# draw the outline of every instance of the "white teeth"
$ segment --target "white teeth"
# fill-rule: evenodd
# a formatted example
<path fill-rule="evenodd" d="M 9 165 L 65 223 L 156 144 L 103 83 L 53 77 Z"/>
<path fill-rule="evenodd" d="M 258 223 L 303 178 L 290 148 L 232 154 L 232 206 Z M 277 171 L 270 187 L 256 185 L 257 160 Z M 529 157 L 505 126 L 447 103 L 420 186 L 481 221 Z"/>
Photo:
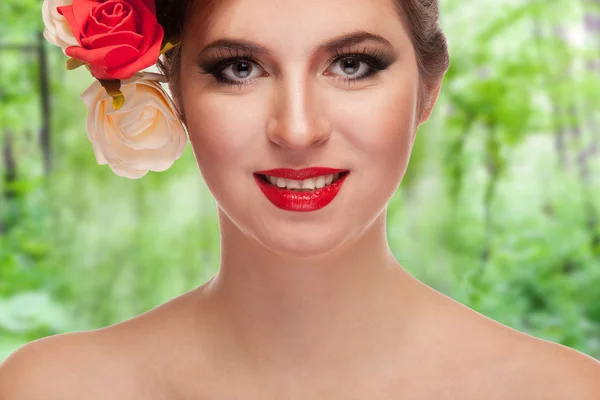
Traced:
<path fill-rule="evenodd" d="M 316 180 L 316 188 L 321 188 L 325 186 L 325 177 L 323 176 L 318 176 Z"/>
<path fill-rule="evenodd" d="M 309 178 L 311 179 L 308 179 L 301 181 L 301 188 L 304 189 L 315 189 L 316 183 L 314 178 Z"/>
<path fill-rule="evenodd" d="M 289 189 L 300 189 L 302 181 L 294 180 L 287 180 L 287 182 L 286 187 Z"/>
<path fill-rule="evenodd" d="M 336 173 L 334 174 L 323 175 L 316 178 L 312 178 L 304 180 L 294 180 L 271 176 L 267 176 L 267 180 L 272 184 L 282 188 L 304 190 L 310 190 L 319 189 L 324 187 L 338 180 L 340 173 Z"/>

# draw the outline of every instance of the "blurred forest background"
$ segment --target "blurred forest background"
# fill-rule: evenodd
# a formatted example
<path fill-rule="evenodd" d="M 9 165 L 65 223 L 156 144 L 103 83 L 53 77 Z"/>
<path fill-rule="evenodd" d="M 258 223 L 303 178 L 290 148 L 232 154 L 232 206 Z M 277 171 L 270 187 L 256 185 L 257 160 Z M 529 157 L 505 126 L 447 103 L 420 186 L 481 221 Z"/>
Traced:
<path fill-rule="evenodd" d="M 407 173 L 388 210 L 388 235 L 397 260 L 414 276 L 443 293 L 485 315 L 522 332 L 563 344 L 600 359 L 600 60 L 600 0 L 441 0 L 441 22 L 450 43 L 451 64 L 439 101 L 430 120 L 420 128 Z M 218 270 L 219 240 L 215 204 L 198 171 L 190 146 L 171 169 L 135 180 L 117 177 L 108 166 L 97 165 L 85 128 L 86 109 L 79 96 L 94 80 L 85 68 L 66 72 L 63 52 L 42 39 L 41 0 L 1 0 L 0 13 L 0 361 L 23 344 L 48 335 L 100 328 L 131 318 L 206 282 Z"/>

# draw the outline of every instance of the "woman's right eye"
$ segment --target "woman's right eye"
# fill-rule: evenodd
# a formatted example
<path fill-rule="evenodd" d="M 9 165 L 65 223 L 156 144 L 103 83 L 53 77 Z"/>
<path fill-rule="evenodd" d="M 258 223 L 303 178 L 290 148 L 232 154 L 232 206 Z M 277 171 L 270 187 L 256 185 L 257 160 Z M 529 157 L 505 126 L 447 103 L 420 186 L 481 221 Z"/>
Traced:
<path fill-rule="evenodd" d="M 247 80 L 252 80 L 262 76 L 262 68 L 258 66 L 255 62 L 248 60 L 237 60 L 227 64 L 225 67 L 211 73 L 221 82 L 236 83 Z"/>

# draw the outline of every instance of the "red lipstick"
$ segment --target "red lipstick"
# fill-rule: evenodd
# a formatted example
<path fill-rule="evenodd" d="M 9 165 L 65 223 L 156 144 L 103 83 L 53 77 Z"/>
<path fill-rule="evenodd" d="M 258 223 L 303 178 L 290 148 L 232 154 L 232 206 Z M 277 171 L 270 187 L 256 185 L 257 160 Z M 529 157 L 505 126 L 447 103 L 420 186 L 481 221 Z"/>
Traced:
<path fill-rule="evenodd" d="M 281 168 L 262 171 L 256 171 L 255 174 L 259 174 L 272 176 L 279 177 L 287 179 L 299 180 L 303 180 L 324 175 L 345 172 L 349 170 L 337 169 L 322 167 L 312 167 L 299 170 L 290 169 L 286 168 Z"/>
<path fill-rule="evenodd" d="M 319 167 L 312 167 L 298 170 L 283 168 L 260 171 L 255 171 L 254 176 L 255 180 L 261 190 L 272 204 L 281 209 L 292 211 L 314 211 L 323 208 L 333 200 L 338 193 L 349 172 L 348 170 Z M 303 180 L 336 173 L 340 173 L 338 180 L 322 188 L 318 188 L 305 192 L 301 192 L 285 188 L 281 188 L 267 181 L 264 175 L 296 180 Z"/>

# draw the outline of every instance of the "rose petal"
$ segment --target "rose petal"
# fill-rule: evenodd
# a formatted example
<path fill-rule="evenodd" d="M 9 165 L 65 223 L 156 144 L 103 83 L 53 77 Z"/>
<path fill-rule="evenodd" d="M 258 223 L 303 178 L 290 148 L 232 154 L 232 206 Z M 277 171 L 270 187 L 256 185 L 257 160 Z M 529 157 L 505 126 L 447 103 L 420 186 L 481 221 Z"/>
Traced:
<path fill-rule="evenodd" d="M 99 141 L 100 139 L 98 133 L 103 131 L 101 124 L 102 119 L 99 119 L 95 116 L 99 115 L 103 115 L 105 106 L 105 102 L 99 101 L 95 107 L 88 111 L 87 125 L 87 129 L 88 139 L 92 142 L 93 146 L 94 153 L 98 164 L 104 164 L 108 163 L 106 156 L 104 153 L 104 147 Z"/>
<path fill-rule="evenodd" d="M 92 0 L 73 0 L 72 5 L 59 7 L 56 9 L 60 14 L 64 15 L 68 22 L 70 27 L 74 34 L 75 38 L 79 41 L 83 33 L 88 20 L 94 9 L 99 6 L 100 2 Z"/>
<path fill-rule="evenodd" d="M 142 110 L 137 121 L 138 127 L 130 126 L 123 126 L 123 133 L 131 135 L 128 137 L 124 137 L 123 142 L 127 144 L 130 148 L 137 150 L 146 149 L 159 149 L 165 146 L 169 139 L 167 134 L 168 130 L 168 122 L 164 115 L 151 105 L 145 105 Z M 126 128 L 130 132 L 124 132 Z"/>
<path fill-rule="evenodd" d="M 98 22 L 113 27 L 126 17 L 128 15 L 129 15 L 134 11 L 132 7 L 128 2 L 122 1 L 107 0 L 103 2 L 100 6 L 96 8 L 94 14 L 94 18 L 98 20 Z"/>
<path fill-rule="evenodd" d="M 140 55 L 137 48 L 125 45 L 120 46 L 115 46 L 106 52 L 104 59 L 107 70 L 108 73 L 116 79 L 126 79 L 140 70 L 133 71 L 129 74 L 115 74 L 112 70 L 120 67 L 126 64 L 125 67 L 137 63 L 136 57 Z"/>
<path fill-rule="evenodd" d="M 133 32 L 116 32 L 114 33 L 109 33 L 88 37 L 82 39 L 82 46 L 89 50 L 94 49 L 100 49 L 104 47 L 119 46 L 125 45 L 137 49 L 143 40 L 142 36 Z"/>
<path fill-rule="evenodd" d="M 146 170 L 138 170 L 124 163 L 115 163 L 110 165 L 111 168 L 114 173 L 119 176 L 131 179 L 138 179 L 143 177 L 150 171 Z"/>
<path fill-rule="evenodd" d="M 101 3 L 90 0 L 73 0 L 73 5 L 59 8 L 59 12 L 64 15 L 78 42 L 83 48 L 79 49 L 75 46 L 68 47 L 64 50 L 65 54 L 89 64 L 92 74 L 99 79 L 128 79 L 138 72 L 155 64 L 159 57 L 165 30 L 158 23 L 156 18 L 154 1 L 138 0 L 127 0 L 127 6 L 116 6 L 117 0 L 111 0 Z M 102 36 L 95 37 L 97 33 L 107 29 L 89 20 L 103 21 L 102 12 L 107 9 L 106 15 L 115 10 L 119 13 L 119 7 L 133 10 L 130 14 L 135 15 L 139 23 L 135 33 L 141 35 L 142 39 L 134 35 L 114 37 L 123 39 L 124 43 L 115 43 Z M 124 25 L 118 27 L 119 32 L 127 27 L 131 27 L 133 23 L 123 20 Z M 109 48 L 98 47 L 99 43 Z M 82 38 L 89 38 L 90 40 L 83 42 Z M 138 51 L 133 51 L 132 46 Z"/>
<path fill-rule="evenodd" d="M 100 83 L 96 80 L 95 80 L 80 96 L 89 111 L 89 109 L 96 106 L 96 105 L 106 94 L 103 89 Z"/>
<path fill-rule="evenodd" d="M 142 78 L 145 74 L 139 74 L 120 87 L 126 99 L 122 108 L 116 111 L 112 109 L 112 100 L 97 81 L 82 94 L 82 98 L 88 107 L 88 137 L 91 141 L 98 163 L 107 162 L 115 174 L 134 179 L 142 177 L 149 171 L 163 171 L 169 168 L 182 154 L 187 143 L 187 138 L 181 122 L 174 116 L 172 101 L 158 82 Z"/>
<path fill-rule="evenodd" d="M 119 123 L 119 128 L 118 130 L 121 135 L 121 139 L 124 144 L 128 145 L 138 139 L 138 136 L 143 134 L 145 130 L 149 129 L 153 123 L 153 122 L 156 117 L 156 113 L 149 113 L 143 105 L 135 108 L 129 108 L 126 113 L 118 113 L 112 114 Z"/>
<path fill-rule="evenodd" d="M 146 105 L 150 101 L 157 99 L 155 98 L 161 99 L 164 97 L 162 93 L 162 87 L 159 86 L 144 79 L 138 79 L 135 85 L 126 85 L 129 87 L 133 88 L 134 91 L 132 92 L 127 104 L 127 109 L 133 109 L 142 106 Z"/>
<path fill-rule="evenodd" d="M 111 32 L 119 25 L 122 25 L 120 30 L 136 32 L 138 31 L 136 20 L 136 12 L 129 3 L 107 1 L 96 8 L 88 20 L 88 23 L 85 30 L 85 35 L 89 37 L 94 35 Z"/>
<path fill-rule="evenodd" d="M 90 51 L 81 47 L 72 46 L 66 49 L 66 54 L 71 57 L 89 63 L 93 76 L 99 79 L 127 79 L 131 77 L 123 75 L 115 76 L 107 71 L 128 62 L 132 62 L 139 54 L 138 50 L 133 47 L 125 45 L 113 46 L 97 49 Z"/>
<path fill-rule="evenodd" d="M 108 73 L 116 79 L 127 79 L 136 73 L 144 69 L 155 65 L 159 57 L 164 31 L 160 25 L 157 24 L 155 34 L 154 41 L 149 49 L 144 54 L 142 51 L 143 44 L 139 46 L 141 56 L 130 64 L 109 70 Z"/>
<path fill-rule="evenodd" d="M 157 31 L 160 27 L 161 35 L 159 40 L 162 44 L 163 34 L 162 26 L 158 23 L 155 12 L 148 7 L 143 0 L 128 0 L 136 12 L 141 24 L 139 33 L 146 39 L 139 49 L 141 54 L 145 54 L 157 40 L 156 29 Z"/>
<path fill-rule="evenodd" d="M 72 6 L 62 6 L 57 8 L 58 12 L 63 15 L 67 22 L 71 31 L 72 31 L 73 35 L 80 45 L 81 30 L 79 24 L 77 23 L 73 8 Z"/>
<path fill-rule="evenodd" d="M 105 131 L 105 146 L 108 159 L 116 157 L 125 162 L 136 165 L 136 168 L 143 169 L 152 168 L 152 165 L 156 163 L 158 159 L 164 157 L 164 149 L 147 149 L 143 147 L 145 137 L 138 137 L 138 148 L 133 148 L 123 141 L 123 136 L 119 132 L 118 123 L 113 123 L 117 121 L 111 120 L 110 124 L 107 124 Z"/>
<path fill-rule="evenodd" d="M 138 136 L 143 135 L 146 130 L 151 129 L 157 114 L 156 110 L 153 112 L 147 109 L 145 105 L 141 105 L 134 108 L 128 108 L 125 113 L 115 113 L 112 115 L 119 127 L 118 131 L 121 133 L 121 140 L 126 146 L 136 142 L 140 143 L 140 139 Z"/>
<path fill-rule="evenodd" d="M 137 32 L 140 30 L 140 22 L 136 12 L 134 11 L 122 19 L 116 24 L 112 30 L 112 32 L 126 31 Z"/>
<path fill-rule="evenodd" d="M 66 20 L 61 23 L 57 23 L 55 26 L 55 32 L 57 37 L 63 44 L 61 47 L 65 48 L 69 46 L 75 46 L 79 44 L 78 40 L 74 36 Z"/>

